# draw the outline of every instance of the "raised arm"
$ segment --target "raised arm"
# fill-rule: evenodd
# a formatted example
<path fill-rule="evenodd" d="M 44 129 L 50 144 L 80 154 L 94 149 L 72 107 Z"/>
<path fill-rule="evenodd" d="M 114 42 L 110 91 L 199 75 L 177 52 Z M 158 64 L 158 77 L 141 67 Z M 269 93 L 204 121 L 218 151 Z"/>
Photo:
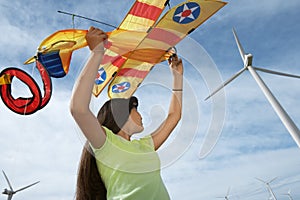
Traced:
<path fill-rule="evenodd" d="M 157 150 L 165 141 L 171 133 L 178 123 L 181 118 L 182 106 L 182 92 L 183 82 L 183 69 L 182 60 L 178 59 L 177 55 L 176 55 L 169 59 L 169 63 L 173 76 L 173 87 L 171 100 L 167 117 L 165 120 L 153 134 L 152 132 L 153 143 L 154 141 L 155 150 Z"/>
<path fill-rule="evenodd" d="M 104 144 L 106 137 L 105 132 L 99 123 L 96 117 L 89 108 L 94 82 L 96 75 L 104 53 L 104 49 L 103 42 L 107 39 L 107 35 L 102 30 L 91 27 L 86 35 L 86 39 L 89 47 L 91 51 L 90 56 L 88 60 L 76 81 L 75 87 L 71 99 L 70 106 L 70 110 L 73 117 L 87 139 L 91 144 L 95 148 L 100 148 Z"/>

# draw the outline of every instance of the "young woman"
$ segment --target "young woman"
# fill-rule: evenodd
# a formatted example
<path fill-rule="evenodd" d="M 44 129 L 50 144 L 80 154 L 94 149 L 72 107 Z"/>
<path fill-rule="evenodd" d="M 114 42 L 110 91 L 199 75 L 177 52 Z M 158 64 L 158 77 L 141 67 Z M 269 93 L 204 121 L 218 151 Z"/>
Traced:
<path fill-rule="evenodd" d="M 183 67 L 182 62 L 176 55 L 171 58 L 169 62 L 173 77 L 173 89 L 172 96 L 167 117 L 162 123 L 157 130 L 148 136 L 139 140 L 130 140 L 131 136 L 136 133 L 140 133 L 144 129 L 141 116 L 137 109 L 138 105 L 138 101 L 136 97 L 132 97 L 128 99 L 112 99 L 106 102 L 100 110 L 97 117 L 93 114 L 89 108 L 92 90 L 96 74 L 104 53 L 103 43 L 107 39 L 107 35 L 102 30 L 91 27 L 86 35 L 86 39 L 91 52 L 90 57 L 78 78 L 71 100 L 70 109 L 73 117 L 87 139 L 87 142 L 83 150 L 82 156 L 79 168 L 76 193 L 76 200 L 120 199 L 137 200 L 141 199 L 154 200 L 165 200 L 170 199 L 169 195 L 162 181 L 160 174 L 160 161 L 155 151 L 164 143 L 181 118 Z"/>

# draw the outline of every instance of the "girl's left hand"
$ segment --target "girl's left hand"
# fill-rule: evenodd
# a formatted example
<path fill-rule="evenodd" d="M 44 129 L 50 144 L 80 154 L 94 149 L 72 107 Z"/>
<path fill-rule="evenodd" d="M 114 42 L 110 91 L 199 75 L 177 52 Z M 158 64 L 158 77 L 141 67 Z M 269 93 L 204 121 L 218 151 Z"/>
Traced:
<path fill-rule="evenodd" d="M 168 60 L 169 65 L 174 75 L 174 73 L 175 71 L 177 75 L 178 74 L 182 75 L 183 73 L 183 68 L 182 59 L 178 58 L 177 54 L 175 54 L 171 56 Z"/>

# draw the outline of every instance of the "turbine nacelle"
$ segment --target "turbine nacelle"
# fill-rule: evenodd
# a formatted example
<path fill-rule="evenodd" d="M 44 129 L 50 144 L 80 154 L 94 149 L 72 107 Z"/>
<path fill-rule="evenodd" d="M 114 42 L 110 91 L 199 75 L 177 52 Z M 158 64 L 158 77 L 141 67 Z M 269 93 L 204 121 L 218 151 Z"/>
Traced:
<path fill-rule="evenodd" d="M 246 54 L 245 57 L 244 61 L 244 65 L 245 67 L 252 66 L 253 55 L 251 54 Z"/>
<path fill-rule="evenodd" d="M 1 193 L 4 194 L 8 195 L 12 193 L 10 190 L 6 189 L 3 189 L 5 190 Z"/>

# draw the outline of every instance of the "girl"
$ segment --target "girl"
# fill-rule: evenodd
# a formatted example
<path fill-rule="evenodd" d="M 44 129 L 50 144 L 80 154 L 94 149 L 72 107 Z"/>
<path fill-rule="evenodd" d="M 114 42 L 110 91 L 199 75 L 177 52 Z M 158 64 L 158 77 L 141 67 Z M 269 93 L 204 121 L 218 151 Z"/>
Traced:
<path fill-rule="evenodd" d="M 90 57 L 78 78 L 76 84 L 71 100 L 70 106 L 71 114 L 87 139 L 87 142 L 83 151 L 79 169 L 76 192 L 76 200 L 122 199 L 135 200 L 145 199 L 150 200 L 166 200 L 170 199 L 169 195 L 162 181 L 160 174 L 160 162 L 156 152 L 168 137 L 179 121 L 181 117 L 182 93 L 183 71 L 182 60 L 175 55 L 168 61 L 173 75 L 173 89 L 172 96 L 167 117 L 157 130 L 148 136 L 138 140 L 130 140 L 131 136 L 136 133 L 140 133 L 144 129 L 141 116 L 137 109 L 138 105 L 138 101 L 136 97 L 132 97 L 128 99 L 112 99 L 106 102 L 100 110 L 97 117 L 93 114 L 89 108 L 92 90 L 99 65 L 100 65 L 104 52 L 103 42 L 107 39 L 107 35 L 102 30 L 91 27 L 86 35 L 86 39 L 91 52 Z"/>

